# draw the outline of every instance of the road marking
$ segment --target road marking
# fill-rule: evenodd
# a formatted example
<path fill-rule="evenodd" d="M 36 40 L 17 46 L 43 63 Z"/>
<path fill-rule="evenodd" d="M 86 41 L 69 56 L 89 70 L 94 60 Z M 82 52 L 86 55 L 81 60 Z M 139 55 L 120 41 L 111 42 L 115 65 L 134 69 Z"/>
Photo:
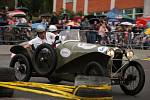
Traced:
<path fill-rule="evenodd" d="M 57 97 L 69 99 L 79 100 L 81 99 L 88 100 L 90 99 L 86 97 L 80 97 L 75 95 L 79 88 L 97 89 L 102 90 L 111 91 L 112 89 L 111 85 L 103 84 L 105 85 L 93 86 L 88 86 L 84 85 L 78 86 L 71 86 L 63 85 L 47 84 L 43 83 L 29 82 L 0 82 L 0 86 L 3 87 L 19 90 L 23 91 L 36 93 L 39 94 L 45 94 L 45 95 Z M 103 97 L 91 98 L 90 100 L 112 100 L 112 96 L 107 96 L 109 97 Z M 38 90 L 40 89 L 45 89 L 43 90 Z M 49 91 L 44 91 L 44 90 L 48 90 Z M 32 87 L 32 89 L 29 88 Z"/>
<path fill-rule="evenodd" d="M 150 61 L 150 58 L 145 58 L 143 59 L 141 60 L 145 60 Z"/>

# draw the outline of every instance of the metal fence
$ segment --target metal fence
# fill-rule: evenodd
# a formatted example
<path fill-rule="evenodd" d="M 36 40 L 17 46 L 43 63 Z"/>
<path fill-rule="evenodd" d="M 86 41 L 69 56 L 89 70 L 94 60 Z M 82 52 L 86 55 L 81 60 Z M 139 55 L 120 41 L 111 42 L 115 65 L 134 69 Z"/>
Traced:
<path fill-rule="evenodd" d="M 20 43 L 25 41 L 30 40 L 31 36 L 30 36 L 32 32 L 31 33 L 31 28 L 29 27 L 19 27 L 11 25 L 12 26 L 7 25 L 9 26 L 0 26 L 0 44 L 4 44 L 7 45 L 11 44 L 12 45 Z"/>
<path fill-rule="evenodd" d="M 105 39 L 100 38 L 97 31 L 93 30 L 80 30 L 80 33 L 81 41 L 94 44 L 97 44 L 111 46 L 116 46 L 121 45 L 128 48 L 128 47 L 132 48 L 145 49 L 150 49 L 150 37 L 146 37 L 146 36 L 140 33 L 139 34 L 135 33 L 134 32 L 134 37 L 131 38 L 131 37 L 129 34 L 128 37 L 125 37 L 125 34 L 122 32 L 113 32 L 107 33 L 107 35 L 103 38 Z M 34 33 L 36 33 L 32 30 L 31 32 L 31 27 L 11 26 L 0 26 L 0 44 L 8 45 L 10 44 L 12 45 L 17 44 L 22 42 L 27 41 L 31 39 L 35 36 Z M 146 43 L 143 42 L 144 38 L 147 38 L 148 40 L 148 42 Z M 61 31 L 60 29 L 59 31 Z M 102 43 L 101 41 L 102 39 Z"/>

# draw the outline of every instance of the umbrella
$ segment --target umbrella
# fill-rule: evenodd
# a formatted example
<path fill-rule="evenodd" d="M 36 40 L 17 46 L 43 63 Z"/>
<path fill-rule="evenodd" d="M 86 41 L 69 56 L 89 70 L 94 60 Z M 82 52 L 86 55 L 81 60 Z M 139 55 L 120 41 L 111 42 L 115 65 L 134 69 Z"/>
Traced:
<path fill-rule="evenodd" d="M 8 16 L 16 16 L 17 15 L 26 16 L 26 14 L 22 11 L 18 10 L 14 10 L 16 11 L 10 11 L 8 12 Z"/>
<path fill-rule="evenodd" d="M 25 17 L 27 15 L 21 14 L 16 14 L 12 17 Z"/>
<path fill-rule="evenodd" d="M 125 25 L 132 26 L 133 24 L 129 22 L 122 22 L 121 25 Z"/>
<path fill-rule="evenodd" d="M 111 18 L 107 20 L 110 22 L 119 22 L 119 20 L 115 18 Z"/>
<path fill-rule="evenodd" d="M 87 18 L 89 20 L 93 18 L 96 18 L 96 16 L 92 15 L 88 15 L 83 18 Z"/>
<path fill-rule="evenodd" d="M 76 16 L 72 19 L 76 21 L 78 20 L 81 20 L 83 18 L 80 16 Z"/>
<path fill-rule="evenodd" d="M 78 27 L 81 25 L 79 23 L 75 22 L 71 21 L 73 22 L 69 22 L 65 25 L 67 26 Z"/>
<path fill-rule="evenodd" d="M 150 35 L 150 28 L 147 28 L 147 30 L 146 28 L 144 32 L 146 35 Z"/>
<path fill-rule="evenodd" d="M 90 24 L 94 24 L 95 21 L 97 21 L 97 23 L 101 23 L 100 22 L 99 18 L 91 18 L 89 21 Z"/>
<path fill-rule="evenodd" d="M 44 25 L 41 23 L 35 23 L 33 24 L 32 24 L 31 28 L 34 29 L 36 29 L 38 25 L 43 25 L 46 29 L 46 25 Z"/>

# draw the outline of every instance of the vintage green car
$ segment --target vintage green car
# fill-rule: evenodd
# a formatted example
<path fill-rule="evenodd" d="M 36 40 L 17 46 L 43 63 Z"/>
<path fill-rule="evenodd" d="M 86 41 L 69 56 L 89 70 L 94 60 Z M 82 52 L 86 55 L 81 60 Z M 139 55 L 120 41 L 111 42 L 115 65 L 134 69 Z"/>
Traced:
<path fill-rule="evenodd" d="M 34 51 L 34 49 L 26 48 L 23 47 L 22 44 L 13 46 L 10 50 L 13 54 L 15 54 L 12 58 L 9 66 L 15 68 L 15 75 L 17 80 L 20 81 L 29 81 L 30 77 L 39 76 L 46 77 L 52 82 L 58 82 L 62 80 L 73 81 L 77 75 L 97 76 L 101 76 L 108 77 L 111 79 L 111 84 L 114 85 L 120 85 L 121 88 L 126 94 L 131 95 L 135 95 L 139 93 L 142 89 L 144 87 L 145 79 L 145 74 L 143 69 L 140 63 L 134 60 L 133 61 L 134 53 L 132 50 L 115 47 L 102 46 L 98 44 L 93 44 L 82 42 L 80 40 L 80 31 L 78 30 L 64 30 L 59 33 L 59 36 L 57 36 L 53 45 L 46 44 L 42 44 L 38 46 Z"/>

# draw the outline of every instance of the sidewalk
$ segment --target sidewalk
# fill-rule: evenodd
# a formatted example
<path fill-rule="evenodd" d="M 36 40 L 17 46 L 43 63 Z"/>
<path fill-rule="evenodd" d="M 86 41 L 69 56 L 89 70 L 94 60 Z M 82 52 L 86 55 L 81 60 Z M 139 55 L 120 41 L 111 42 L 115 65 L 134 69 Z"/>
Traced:
<path fill-rule="evenodd" d="M 11 54 L 10 49 L 13 45 L 0 45 L 0 55 L 6 55 Z"/>

